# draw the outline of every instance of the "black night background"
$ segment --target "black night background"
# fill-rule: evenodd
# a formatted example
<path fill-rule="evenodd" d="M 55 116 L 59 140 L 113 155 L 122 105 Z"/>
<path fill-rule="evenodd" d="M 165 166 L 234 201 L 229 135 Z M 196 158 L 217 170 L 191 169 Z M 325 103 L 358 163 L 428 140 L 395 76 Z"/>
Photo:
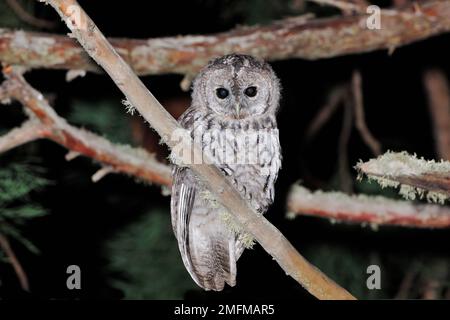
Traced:
<path fill-rule="evenodd" d="M 430 110 L 430 89 L 425 83 L 429 72 L 450 78 L 450 34 L 440 33 L 391 50 L 374 50 L 313 60 L 290 58 L 269 62 L 282 83 L 282 98 L 278 121 L 283 157 L 282 167 L 276 186 L 275 202 L 265 215 L 306 259 L 359 299 L 450 299 L 449 223 L 445 228 L 436 228 L 349 223 L 298 214 L 294 219 L 288 218 L 287 198 L 292 185 L 299 183 L 311 190 L 342 191 L 351 194 L 378 195 L 406 202 L 395 188 L 382 188 L 365 177 L 359 182 L 354 165 L 375 157 L 354 122 L 346 123 L 346 111 L 349 107 L 344 98 L 317 132 L 310 136 L 311 125 L 337 87 L 347 88 L 352 94 L 352 81 L 357 73 L 361 76 L 365 121 L 372 135 L 380 142 L 382 151 L 406 151 L 424 158 L 439 160 L 435 126 Z M 7 239 L 27 278 L 29 290 L 25 290 L 6 251 L 0 249 L 0 299 L 180 299 L 210 301 L 239 298 L 258 299 L 315 299 L 286 273 L 258 243 L 244 253 L 238 262 L 237 284 L 220 292 L 206 292 L 197 287 L 184 268 L 170 224 L 170 199 L 165 188 L 119 173 L 110 173 L 94 184 L 91 178 L 100 168 L 99 161 L 82 155 L 67 162 L 68 149 L 48 139 L 39 139 L 0 154 L 0 234 Z M 248 0 L 194 1 L 80 1 L 80 4 L 107 37 L 137 39 L 190 35 L 205 35 L 228 31 L 243 25 L 267 25 L 276 20 L 313 12 L 319 18 L 356 14 L 308 1 L 285 0 L 279 1 Z M 159 143 L 159 137 L 139 116 L 127 114 L 121 102 L 123 95 L 107 75 L 88 72 L 85 76 L 66 82 L 67 70 L 33 69 L 25 73 L 26 80 L 47 99 L 58 114 L 72 125 L 92 131 L 115 143 L 139 146 L 155 154 L 158 161 L 167 163 L 168 149 Z M 67 28 L 51 7 L 35 1 L 16 0 L 29 14 L 54 24 L 49 30 L 25 21 L 5 0 L 0 2 L 0 29 L 66 34 Z M 178 117 L 189 105 L 190 94 L 181 89 L 182 74 L 163 74 L 141 76 L 146 86 L 174 117 Z M 19 102 L 0 106 L 0 134 L 4 135 L 27 119 Z M 381 272 L 381 289 L 369 290 L 366 284 L 369 265 L 379 265 Z M 81 268 L 81 290 L 69 290 L 66 284 L 70 264 Z M 371 1 L 383 8 L 410 10 L 411 4 L 407 1 Z M 0 59 L 3 63 L 1 34 L 0 30 Z M 448 215 L 448 203 L 439 204 Z M 427 204 L 426 199 L 417 199 L 411 202 Z M 446 116 L 450 124 L 450 104 Z"/>

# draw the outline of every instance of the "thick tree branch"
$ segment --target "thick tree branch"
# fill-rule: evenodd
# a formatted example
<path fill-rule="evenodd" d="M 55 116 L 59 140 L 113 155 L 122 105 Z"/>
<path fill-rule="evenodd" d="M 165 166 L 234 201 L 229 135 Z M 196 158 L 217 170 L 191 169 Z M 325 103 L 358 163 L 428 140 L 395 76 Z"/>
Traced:
<path fill-rule="evenodd" d="M 112 171 L 124 173 L 138 178 L 148 182 L 167 186 L 171 185 L 171 173 L 169 167 L 159 162 L 150 154 L 144 150 L 124 145 L 116 145 L 104 138 L 88 131 L 71 126 L 66 120 L 58 116 L 41 94 L 31 87 L 19 73 L 15 72 L 13 68 L 4 68 L 4 75 L 8 78 L 1 86 L 2 93 L 18 101 L 33 114 L 33 119 L 27 122 L 21 127 L 13 130 L 4 136 L 0 138 L 0 153 L 11 148 L 38 138 L 46 138 L 54 141 L 73 151 L 91 158 L 109 167 Z"/>
<path fill-rule="evenodd" d="M 222 205 L 228 209 L 245 230 L 249 232 L 280 265 L 287 273 L 300 283 L 313 295 L 322 299 L 355 299 L 352 295 L 329 279 L 317 269 L 305 260 L 279 231 L 262 216 L 257 214 L 228 180 L 222 174 L 218 168 L 207 163 L 214 163 L 207 155 L 203 155 L 204 164 L 190 164 L 189 166 L 201 179 Z M 52 0 L 47 2 L 52 5 L 64 20 L 74 35 L 92 58 L 104 68 L 125 95 L 127 99 L 141 114 L 161 136 L 164 142 L 172 148 L 181 147 L 185 150 L 193 150 L 194 154 L 202 155 L 201 147 L 193 143 L 191 139 L 187 141 L 172 140 L 174 133 L 184 131 L 178 124 L 153 96 L 126 63 L 116 52 L 94 23 L 74 0 Z M 78 13 L 76 19 L 72 15 L 74 10 Z M 193 61 L 186 61 L 186 66 Z"/>
<path fill-rule="evenodd" d="M 313 192 L 303 187 L 296 185 L 291 190 L 288 200 L 288 208 L 290 217 L 297 215 L 306 215 L 327 218 L 333 221 L 358 223 L 375 227 L 379 225 L 391 225 L 407 227 L 428 228 L 450 228 L 450 208 L 443 206 L 427 204 L 416 204 L 406 201 L 391 200 L 380 196 L 370 196 L 362 195 L 352 196 L 339 192 L 325 192 L 319 191 Z"/>
<path fill-rule="evenodd" d="M 388 152 L 378 158 L 357 164 L 356 168 L 360 174 L 364 174 L 376 181 L 383 187 L 389 186 L 394 187 L 400 186 L 400 192 L 406 199 L 415 199 L 418 195 L 421 199 L 425 194 L 430 201 L 445 203 L 443 202 L 450 197 L 450 161 L 444 161 L 438 162 L 432 161 L 428 161 L 409 155 L 405 152 L 398 153 Z"/>
<path fill-rule="evenodd" d="M 367 15 L 361 15 L 310 20 L 302 18 L 281 20 L 266 26 L 239 28 L 228 32 L 211 35 L 172 37 L 143 40 L 133 39 L 110 39 L 111 44 L 138 75 L 173 73 L 193 75 L 213 57 L 233 52 L 246 53 L 271 61 L 293 58 L 317 59 L 384 49 L 392 50 L 397 47 L 450 31 L 450 0 L 430 1 L 423 4 L 419 13 L 411 5 L 401 10 L 381 10 L 381 30 L 371 30 L 366 27 Z M 23 65 L 34 68 L 48 68 L 99 71 L 99 69 L 73 40 L 60 35 L 42 34 L 0 29 L 0 61 L 14 65 Z"/>

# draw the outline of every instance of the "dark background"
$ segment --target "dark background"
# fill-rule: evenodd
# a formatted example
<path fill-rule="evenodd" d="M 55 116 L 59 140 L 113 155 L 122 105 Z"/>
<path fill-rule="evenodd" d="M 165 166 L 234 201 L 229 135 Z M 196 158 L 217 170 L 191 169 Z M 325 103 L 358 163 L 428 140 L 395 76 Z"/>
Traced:
<path fill-rule="evenodd" d="M 293 244 L 303 255 L 327 274 L 360 298 L 394 298 L 404 277 L 413 265 L 418 271 L 408 297 L 421 299 L 425 285 L 439 275 L 439 295 L 448 294 L 448 231 L 407 229 L 394 227 L 380 227 L 377 231 L 357 225 L 333 224 L 326 220 L 300 216 L 294 220 L 286 220 L 286 197 L 291 185 L 300 180 L 308 187 L 328 190 L 340 188 L 337 175 L 338 139 L 342 124 L 342 107 L 309 144 L 303 138 L 306 129 L 334 86 L 349 82 L 353 71 L 360 70 L 363 80 L 364 104 L 368 126 L 383 146 L 383 150 L 408 151 L 430 159 L 436 158 L 432 130 L 423 83 L 423 72 L 436 67 L 449 76 L 450 35 L 443 35 L 397 49 L 391 56 L 385 51 L 313 61 L 299 59 L 273 62 L 273 67 L 283 86 L 283 97 L 278 118 L 284 159 L 276 190 L 276 199 L 266 216 Z M 40 191 L 32 193 L 28 201 L 41 204 L 48 214 L 28 221 L 22 229 L 24 235 L 40 249 L 40 254 L 30 253 L 19 241 L 11 240 L 13 247 L 29 277 L 32 293 L 22 292 L 11 266 L 0 263 L 0 297 L 58 299 L 182 298 L 203 300 L 241 298 L 312 299 L 294 280 L 286 276 L 282 270 L 259 245 L 245 252 L 238 263 L 237 286 L 219 293 L 203 292 L 197 288 L 183 268 L 170 228 L 169 197 L 163 196 L 158 186 L 149 186 L 122 175 L 109 175 L 96 184 L 91 183 L 90 177 L 99 168 L 92 160 L 81 157 L 69 162 L 64 159 L 65 149 L 49 141 L 39 141 L 1 155 L 0 164 L 5 167 L 11 162 L 32 161 L 45 169 L 45 176 L 51 183 Z M 196 1 L 79 1 L 106 36 L 144 38 L 190 34 L 206 34 L 229 30 L 239 24 L 263 23 L 309 10 L 324 16 L 339 13 L 332 9 L 324 9 L 312 4 L 305 8 L 293 8 L 290 1 Z M 130 135 L 133 120 L 123 112 L 121 93 L 107 76 L 91 74 L 67 83 L 63 71 L 38 70 L 27 73 L 26 77 L 34 87 L 47 94 L 59 115 L 76 124 L 104 134 L 113 141 L 136 143 Z M 177 75 L 143 76 L 144 83 L 160 101 L 184 101 L 188 96 L 179 86 L 182 76 Z M 373 156 L 354 128 L 349 145 L 349 162 L 352 167 L 360 159 L 367 160 Z M 6 130 L 19 124 L 23 118 L 18 105 L 0 108 L 0 127 Z M 366 267 L 371 264 L 380 264 L 382 272 L 382 290 L 371 291 L 366 288 Z M 82 289 L 71 291 L 66 288 L 66 267 L 72 264 L 80 265 L 82 272 Z M 33 29 L 15 20 L 5 4 L 1 4 L 0 26 Z M 397 197 L 392 190 L 382 190 L 364 181 L 354 185 L 354 191 Z M 58 21 L 50 7 L 31 4 L 27 7 L 40 17 Z M 147 143 L 151 149 L 156 147 L 150 132 Z M 149 234 L 157 234 L 152 243 L 147 243 Z M 66 33 L 63 24 L 53 32 Z M 159 157 L 165 160 L 164 150 Z"/>

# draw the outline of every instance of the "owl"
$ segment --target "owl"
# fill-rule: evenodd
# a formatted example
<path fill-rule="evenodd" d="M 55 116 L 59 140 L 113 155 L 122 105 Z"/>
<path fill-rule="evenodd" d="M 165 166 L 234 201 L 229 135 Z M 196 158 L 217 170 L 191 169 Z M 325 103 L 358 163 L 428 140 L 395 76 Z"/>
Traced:
<path fill-rule="evenodd" d="M 280 83 L 271 67 L 266 63 L 248 55 L 232 54 L 215 59 L 202 69 L 193 82 L 192 89 L 192 103 L 178 121 L 189 134 L 240 193 L 243 198 L 247 200 L 257 214 L 264 214 L 274 199 L 274 186 L 281 164 L 281 156 L 276 117 L 280 96 Z M 234 220 L 233 216 L 217 202 L 193 171 L 186 166 L 174 165 L 171 205 L 171 217 L 173 229 L 184 265 L 194 281 L 203 289 L 219 291 L 223 289 L 226 282 L 229 286 L 235 286 L 237 269 L 236 263 L 245 248 L 252 245 L 252 238 Z"/>

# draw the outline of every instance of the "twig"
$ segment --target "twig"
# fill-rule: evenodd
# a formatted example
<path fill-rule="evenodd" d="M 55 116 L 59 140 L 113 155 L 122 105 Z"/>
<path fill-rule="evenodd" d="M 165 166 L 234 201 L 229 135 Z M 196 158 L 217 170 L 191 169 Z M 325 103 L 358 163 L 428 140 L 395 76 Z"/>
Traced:
<path fill-rule="evenodd" d="M 290 19 L 279 21 L 266 26 L 239 28 L 228 32 L 210 35 L 174 37 L 151 39 L 110 39 L 111 43 L 138 75 L 173 73 L 193 75 L 212 58 L 221 55 L 234 52 L 250 54 L 271 61 L 296 58 L 309 59 L 319 59 L 383 49 L 390 49 L 428 38 L 435 35 L 450 31 L 450 0 L 436 1 L 425 2 L 421 7 L 421 14 L 416 14 L 412 5 L 402 10 L 381 10 L 381 30 L 371 30 L 366 27 L 367 14 L 353 16 L 294 21 Z M 100 70 L 74 41 L 63 36 L 47 34 L 0 29 L 0 61 L 13 65 L 23 65 L 34 68 L 48 68 L 96 71 Z"/>
<path fill-rule="evenodd" d="M 21 20 L 35 27 L 45 29 L 54 29 L 57 25 L 57 23 L 43 19 L 38 18 L 32 15 L 25 10 L 17 0 L 5 0 L 8 5 Z"/>
<path fill-rule="evenodd" d="M 352 128 L 353 118 L 352 102 L 347 99 L 344 102 L 344 111 L 342 123 L 342 127 L 341 132 L 339 137 L 338 152 L 338 167 L 339 179 L 341 187 L 341 190 L 349 194 L 353 192 L 353 180 L 349 170 L 348 153 L 348 144 L 350 137 Z"/>
<path fill-rule="evenodd" d="M 46 138 L 58 143 L 72 151 L 91 158 L 111 168 L 116 172 L 121 172 L 138 178 L 148 182 L 167 186 L 171 185 L 171 172 L 169 167 L 157 161 L 154 156 L 144 150 L 124 145 L 116 145 L 104 138 L 88 131 L 71 126 L 66 120 L 58 116 L 41 94 L 30 86 L 21 75 L 10 67 L 6 67 L 3 72 L 7 79 L 0 88 L 3 94 L 18 101 L 35 116 L 32 122 L 28 121 L 21 127 L 0 138 L 0 152 L 5 151 L 11 148 L 38 138 Z"/>
<path fill-rule="evenodd" d="M 352 78 L 352 88 L 354 100 L 355 116 L 355 125 L 359 132 L 363 140 L 371 150 L 374 156 L 377 156 L 381 154 L 381 145 L 374 137 L 368 128 L 365 119 L 363 102 L 362 85 L 362 80 L 361 75 L 358 71 L 354 71 Z"/>
<path fill-rule="evenodd" d="M 316 135 L 318 131 L 319 131 L 335 112 L 346 95 L 347 95 L 348 89 L 346 85 L 339 85 L 332 89 L 329 94 L 327 100 L 326 104 L 322 107 L 311 122 L 307 129 L 305 133 L 305 140 L 308 141 L 312 140 Z"/>
<path fill-rule="evenodd" d="M 194 164 L 188 165 L 201 179 L 218 200 L 222 204 L 229 210 L 245 230 L 249 232 L 280 265 L 287 273 L 300 283 L 313 295 L 322 299 L 355 299 L 352 295 L 328 278 L 303 258 L 280 232 L 261 215 L 256 214 L 252 208 L 240 195 L 229 180 L 225 178 L 217 167 L 208 163 L 214 163 L 204 154 L 204 164 Z M 172 148 L 180 145 L 180 141 L 171 140 L 175 131 L 184 131 L 178 124 L 153 96 L 125 62 L 115 51 L 94 23 L 74 0 L 52 0 L 47 2 L 52 5 L 70 28 L 73 34 L 91 57 L 104 68 L 125 95 L 128 101 L 132 104 L 160 135 L 165 143 Z M 181 144 L 184 150 L 191 150 L 198 156 L 202 155 L 201 147 L 189 140 L 190 144 L 183 140 Z M 76 7 L 79 19 L 72 19 L 71 14 Z"/>
<path fill-rule="evenodd" d="M 424 76 L 424 82 L 428 95 L 428 102 L 434 129 L 434 135 L 437 152 L 437 155 L 442 159 L 450 161 L 450 96 L 448 83 L 446 77 L 441 71 L 435 70 L 428 70 Z"/>
<path fill-rule="evenodd" d="M 330 219 L 334 222 L 346 222 L 357 223 L 371 226 L 375 228 L 381 225 L 391 225 L 407 227 L 424 228 L 450 228 L 450 208 L 443 206 L 428 204 L 416 204 L 406 201 L 393 200 L 378 196 L 355 195 L 350 196 L 340 192 L 325 192 L 319 191 L 313 192 L 301 186 L 295 185 L 292 188 L 288 198 L 288 204 L 289 216 L 293 217 L 297 215 L 306 215 Z"/>
<path fill-rule="evenodd" d="M 9 242 L 7 238 L 2 234 L 0 234 L 0 247 L 4 252 L 8 258 L 10 263 L 13 267 L 20 284 L 22 289 L 25 291 L 29 291 L 30 290 L 27 276 L 19 261 L 11 247 Z"/>
<path fill-rule="evenodd" d="M 395 297 L 395 299 L 407 299 L 411 290 L 414 281 L 419 272 L 419 267 L 417 263 L 418 262 L 413 262 L 411 266 L 408 269 L 403 279 L 402 280 L 397 293 Z"/>
<path fill-rule="evenodd" d="M 355 167 L 360 174 L 364 174 L 376 181 L 383 187 L 396 187 L 400 186 L 400 192 L 405 198 L 414 200 L 417 196 L 422 197 L 426 194 L 428 200 L 431 201 L 444 203 L 445 200 L 450 197 L 450 162 L 446 161 L 437 162 L 433 161 L 427 161 L 423 159 L 419 159 L 404 152 L 398 153 L 388 152 L 383 155 L 375 159 L 359 163 Z"/>

